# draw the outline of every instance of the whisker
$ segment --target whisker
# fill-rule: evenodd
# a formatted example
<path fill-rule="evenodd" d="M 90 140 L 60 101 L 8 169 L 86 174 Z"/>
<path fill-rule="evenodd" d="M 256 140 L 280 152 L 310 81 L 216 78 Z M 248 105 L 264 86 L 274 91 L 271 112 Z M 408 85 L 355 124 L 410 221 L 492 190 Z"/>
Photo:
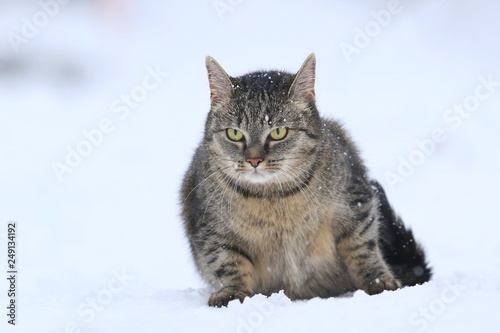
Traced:
<path fill-rule="evenodd" d="M 183 202 L 184 203 L 195 190 L 204 183 L 210 178 L 214 175 L 221 171 L 226 169 L 230 167 L 228 166 L 229 167 L 225 167 L 216 170 L 206 177 L 191 190 L 186 197 Z"/>

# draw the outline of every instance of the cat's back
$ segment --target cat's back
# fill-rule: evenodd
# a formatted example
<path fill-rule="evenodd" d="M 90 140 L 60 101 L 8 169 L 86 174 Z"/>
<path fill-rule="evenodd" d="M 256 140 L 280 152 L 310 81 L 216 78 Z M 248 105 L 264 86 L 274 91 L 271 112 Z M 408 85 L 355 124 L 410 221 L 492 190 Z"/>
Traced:
<path fill-rule="evenodd" d="M 326 142 L 324 145 L 323 158 L 328 161 L 326 167 L 329 170 L 335 170 L 335 173 L 328 173 L 328 177 L 338 178 L 340 182 L 337 186 L 343 185 L 348 186 L 353 181 L 357 179 L 364 179 L 368 187 L 367 170 L 361 157 L 361 154 L 356 144 L 343 126 L 339 121 L 321 117 L 323 135 Z M 345 194 L 344 188 L 338 192 Z"/>

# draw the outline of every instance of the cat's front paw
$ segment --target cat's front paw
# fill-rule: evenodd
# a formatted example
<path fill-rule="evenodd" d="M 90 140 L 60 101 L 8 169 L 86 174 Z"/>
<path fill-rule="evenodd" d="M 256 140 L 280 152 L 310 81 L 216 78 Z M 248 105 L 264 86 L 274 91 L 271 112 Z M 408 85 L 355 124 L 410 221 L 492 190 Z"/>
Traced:
<path fill-rule="evenodd" d="M 251 293 L 241 290 L 234 287 L 225 287 L 214 293 L 209 297 L 208 305 L 214 307 L 227 307 L 228 303 L 233 300 L 238 299 L 243 303 L 244 298 L 251 295 L 249 294 Z"/>
<path fill-rule="evenodd" d="M 370 295 L 378 294 L 386 290 L 395 290 L 401 287 L 401 283 L 390 274 L 384 274 L 371 281 L 367 282 L 363 288 L 364 291 Z"/>

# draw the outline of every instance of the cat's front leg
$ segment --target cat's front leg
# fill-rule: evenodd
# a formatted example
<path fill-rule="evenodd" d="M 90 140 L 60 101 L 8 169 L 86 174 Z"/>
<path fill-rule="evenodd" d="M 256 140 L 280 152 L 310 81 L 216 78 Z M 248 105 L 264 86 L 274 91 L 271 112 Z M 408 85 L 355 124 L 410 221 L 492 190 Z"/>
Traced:
<path fill-rule="evenodd" d="M 395 278 L 388 268 L 382 257 L 375 238 L 370 240 L 363 239 L 351 238 L 349 237 L 339 242 L 338 247 L 339 252 L 343 258 L 346 265 L 351 276 L 355 282 L 357 287 L 362 290 L 371 295 L 380 293 L 386 290 L 394 290 L 401 287 L 401 283 Z"/>
<path fill-rule="evenodd" d="M 401 283 L 394 277 L 382 256 L 378 243 L 378 229 L 376 213 L 372 213 L 367 206 L 366 211 L 358 211 L 356 215 L 365 217 L 351 224 L 342 231 L 336 239 L 336 244 L 338 251 L 347 267 L 350 274 L 359 289 L 363 290 L 370 295 L 381 293 L 385 290 L 394 290 L 401 287 Z"/>
<path fill-rule="evenodd" d="M 248 291 L 244 290 L 239 287 L 228 286 L 224 287 L 211 295 L 209 299 L 208 305 L 215 307 L 226 307 L 230 301 L 237 299 L 241 302 L 243 302 L 244 298 L 251 295 Z"/>
<path fill-rule="evenodd" d="M 230 301 L 237 299 L 243 302 L 244 298 L 253 295 L 253 263 L 251 258 L 247 254 L 237 247 L 223 246 L 219 248 L 211 251 L 211 255 L 212 259 L 207 262 L 211 281 L 214 286 L 220 289 L 212 294 L 209 299 L 208 304 L 210 306 L 218 307 L 227 306 Z"/>

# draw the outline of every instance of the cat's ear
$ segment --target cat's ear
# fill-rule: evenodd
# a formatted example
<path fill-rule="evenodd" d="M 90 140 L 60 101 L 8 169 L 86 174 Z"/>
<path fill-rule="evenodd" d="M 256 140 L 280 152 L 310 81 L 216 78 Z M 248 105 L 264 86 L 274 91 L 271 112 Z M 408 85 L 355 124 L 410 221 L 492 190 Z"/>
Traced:
<path fill-rule="evenodd" d="M 314 53 L 313 53 L 308 56 L 299 70 L 295 76 L 294 80 L 289 90 L 288 95 L 292 100 L 298 101 L 302 101 L 308 103 L 314 101 L 315 95 L 314 87 L 315 83 L 315 75 L 316 59 Z"/>
<path fill-rule="evenodd" d="M 216 104 L 231 94 L 233 87 L 230 77 L 218 63 L 216 60 L 209 56 L 207 56 L 205 61 L 208 74 L 211 98 L 212 105 Z"/>

